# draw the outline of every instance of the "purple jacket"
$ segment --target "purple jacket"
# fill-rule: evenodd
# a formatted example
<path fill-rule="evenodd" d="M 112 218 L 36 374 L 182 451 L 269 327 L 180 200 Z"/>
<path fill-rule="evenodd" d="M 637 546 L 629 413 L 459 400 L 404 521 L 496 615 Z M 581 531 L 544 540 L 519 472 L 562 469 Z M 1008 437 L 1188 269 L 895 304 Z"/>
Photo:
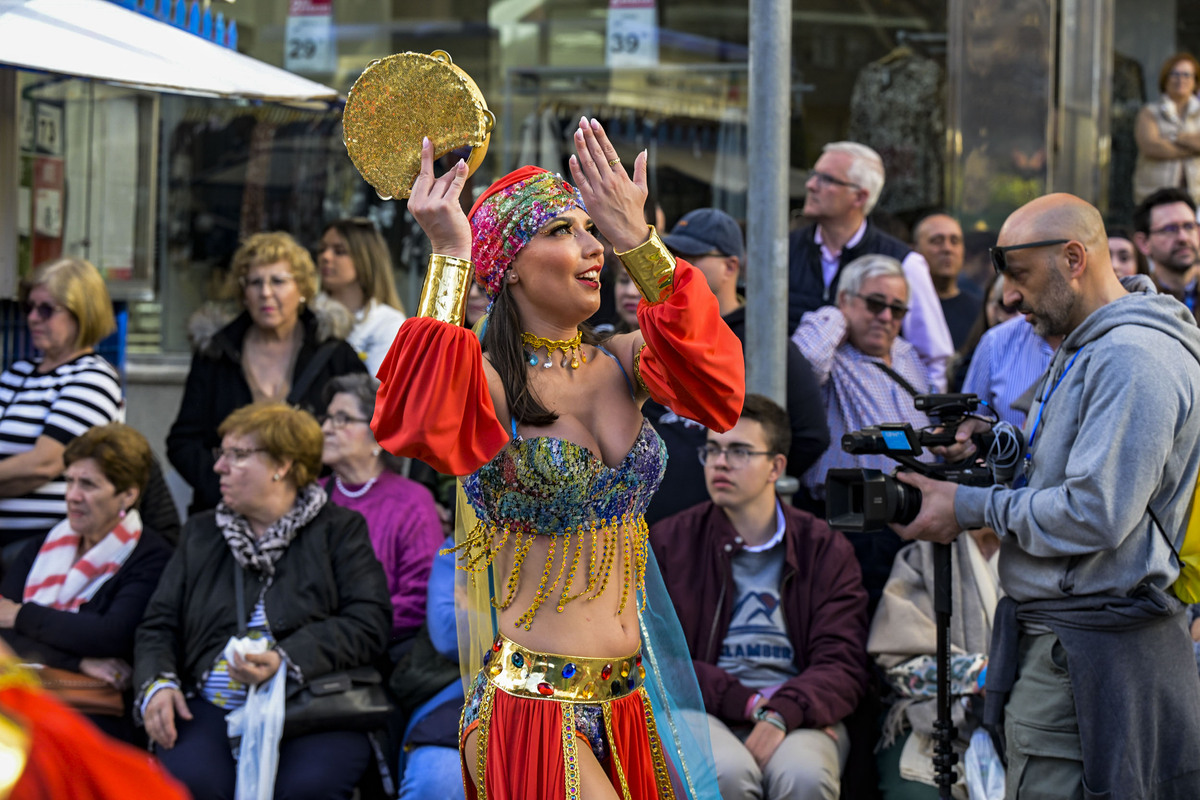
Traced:
<path fill-rule="evenodd" d="M 432 495 L 423 485 L 386 470 L 362 497 L 351 498 L 338 489 L 333 479 L 328 479 L 326 487 L 332 502 L 361 513 L 366 520 L 370 538 L 377 557 L 383 566 L 393 607 L 393 638 L 403 638 L 415 633 L 425 621 L 427 588 L 433 560 L 445 537 Z M 348 487 L 353 492 L 360 487 Z"/>
<path fill-rule="evenodd" d="M 868 630 L 867 597 L 853 549 L 845 537 L 811 515 L 783 503 L 786 526 L 785 536 L 786 560 L 781 581 L 781 603 L 799 674 L 782 685 L 766 705 L 783 716 L 789 728 L 821 728 L 839 722 L 855 708 L 866 689 L 869 671 L 866 643 Z M 731 561 L 743 542 L 722 510 L 709 501 L 662 520 L 651 528 L 650 541 L 685 634 L 707 711 L 729 723 L 745 722 L 746 705 L 755 692 L 716 664 L 731 621 L 735 590 Z"/>

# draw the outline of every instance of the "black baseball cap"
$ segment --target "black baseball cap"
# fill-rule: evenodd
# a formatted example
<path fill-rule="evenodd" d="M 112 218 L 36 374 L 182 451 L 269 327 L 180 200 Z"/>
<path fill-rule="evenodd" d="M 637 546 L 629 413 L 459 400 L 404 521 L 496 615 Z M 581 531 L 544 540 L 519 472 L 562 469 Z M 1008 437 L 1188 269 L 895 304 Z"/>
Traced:
<path fill-rule="evenodd" d="M 662 238 L 668 248 L 682 256 L 699 256 L 717 253 L 726 256 L 737 256 L 743 263 L 745 259 L 744 239 L 740 226 L 732 216 L 716 208 L 700 208 L 687 213 L 675 224 L 670 233 Z"/>

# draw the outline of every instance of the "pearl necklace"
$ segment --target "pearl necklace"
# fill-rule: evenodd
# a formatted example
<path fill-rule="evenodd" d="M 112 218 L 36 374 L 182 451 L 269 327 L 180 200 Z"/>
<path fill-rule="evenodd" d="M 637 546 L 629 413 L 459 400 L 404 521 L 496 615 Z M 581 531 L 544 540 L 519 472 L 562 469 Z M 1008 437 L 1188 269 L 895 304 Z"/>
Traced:
<path fill-rule="evenodd" d="M 553 340 L 531 334 L 527 332 L 522 333 L 522 343 L 527 347 L 526 356 L 529 366 L 536 366 L 539 362 L 538 349 L 545 348 L 547 353 L 543 368 L 550 368 L 553 364 L 552 356 L 555 351 L 561 351 L 563 355 L 561 363 L 562 368 L 578 369 L 581 363 L 587 363 L 587 357 L 581 346 L 583 333 L 579 330 L 573 338 L 566 340 Z"/>
<path fill-rule="evenodd" d="M 335 474 L 335 483 L 340 492 L 351 499 L 355 499 L 362 496 L 371 489 L 378 479 L 379 476 L 375 476 L 368 481 L 357 490 L 353 491 L 348 490 L 339 475 Z"/>

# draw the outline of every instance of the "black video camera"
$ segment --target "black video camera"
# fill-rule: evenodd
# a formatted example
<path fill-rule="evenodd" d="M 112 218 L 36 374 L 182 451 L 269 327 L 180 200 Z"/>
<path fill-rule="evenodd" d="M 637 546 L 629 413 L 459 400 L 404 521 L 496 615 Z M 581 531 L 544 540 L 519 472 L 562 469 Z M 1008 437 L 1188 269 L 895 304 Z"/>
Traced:
<path fill-rule="evenodd" d="M 940 431 L 925 429 L 918 431 L 906 423 L 885 423 L 845 434 L 842 439 L 843 450 L 854 455 L 882 454 L 923 475 L 964 485 L 987 486 L 993 483 L 992 469 L 975 463 L 976 456 L 955 464 L 929 464 L 916 460 L 924 448 L 954 444 L 958 425 L 966 418 L 979 418 L 974 413 L 981 402 L 974 394 L 925 394 L 914 396 L 915 408 L 926 413 Z M 907 524 L 919 513 L 922 497 L 920 490 L 873 469 L 830 469 L 826 476 L 826 506 L 828 523 L 833 529 L 855 532 L 878 531 L 893 523 Z M 986 431 L 971 437 L 979 453 L 988 453 L 996 435 Z"/>

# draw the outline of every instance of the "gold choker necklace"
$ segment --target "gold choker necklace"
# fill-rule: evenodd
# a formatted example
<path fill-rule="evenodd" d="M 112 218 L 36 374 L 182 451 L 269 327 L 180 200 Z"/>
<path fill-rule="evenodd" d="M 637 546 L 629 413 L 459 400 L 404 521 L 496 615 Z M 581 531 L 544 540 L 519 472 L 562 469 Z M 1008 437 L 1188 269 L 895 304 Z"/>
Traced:
<path fill-rule="evenodd" d="M 581 362 L 586 363 L 587 357 L 582 348 L 582 332 L 578 331 L 573 338 L 566 340 L 553 340 L 531 334 L 527 332 L 522 333 L 522 342 L 527 348 L 527 359 L 530 366 L 536 366 L 539 362 L 538 350 L 544 348 L 546 352 L 546 359 L 541 365 L 545 368 L 550 368 L 553 364 L 552 358 L 554 351 L 561 351 L 563 355 L 561 366 L 565 369 L 568 365 L 573 369 L 578 369 Z"/>

